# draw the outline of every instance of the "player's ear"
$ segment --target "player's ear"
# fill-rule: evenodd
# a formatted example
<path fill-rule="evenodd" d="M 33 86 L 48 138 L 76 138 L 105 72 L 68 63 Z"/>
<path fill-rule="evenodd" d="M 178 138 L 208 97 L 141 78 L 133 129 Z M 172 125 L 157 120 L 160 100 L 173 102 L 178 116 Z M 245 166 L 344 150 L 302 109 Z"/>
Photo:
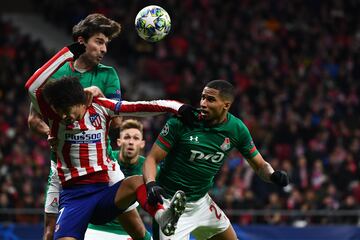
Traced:
<path fill-rule="evenodd" d="M 79 43 L 84 44 L 85 43 L 85 39 L 81 36 L 79 36 L 77 40 Z"/>
<path fill-rule="evenodd" d="M 119 137 L 117 140 L 117 146 L 120 147 L 121 147 L 121 139 Z"/>
<path fill-rule="evenodd" d="M 142 150 L 145 146 L 145 140 L 142 140 L 140 146 L 140 147 Z"/>
<path fill-rule="evenodd" d="M 231 102 L 229 101 L 225 101 L 224 104 L 224 110 L 229 110 L 231 106 Z"/>

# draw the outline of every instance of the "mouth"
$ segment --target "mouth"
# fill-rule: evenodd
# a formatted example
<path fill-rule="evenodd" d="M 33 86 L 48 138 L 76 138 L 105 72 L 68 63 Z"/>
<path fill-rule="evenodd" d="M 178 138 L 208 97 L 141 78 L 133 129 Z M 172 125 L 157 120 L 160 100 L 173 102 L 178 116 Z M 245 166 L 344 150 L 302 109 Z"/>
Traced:
<path fill-rule="evenodd" d="M 204 110 L 205 109 L 200 109 L 200 113 L 203 117 L 204 116 L 208 115 L 208 111 Z"/>
<path fill-rule="evenodd" d="M 126 151 L 131 153 L 132 152 L 136 149 L 132 148 L 127 148 Z"/>

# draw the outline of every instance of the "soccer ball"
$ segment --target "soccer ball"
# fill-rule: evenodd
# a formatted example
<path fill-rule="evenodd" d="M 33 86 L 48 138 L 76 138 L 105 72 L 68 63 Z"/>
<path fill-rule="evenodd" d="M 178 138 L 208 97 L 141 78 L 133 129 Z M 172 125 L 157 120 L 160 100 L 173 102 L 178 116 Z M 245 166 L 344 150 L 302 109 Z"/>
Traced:
<path fill-rule="evenodd" d="M 162 39 L 170 32 L 171 26 L 171 20 L 169 15 L 164 9 L 160 7 L 155 5 L 151 5 L 146 7 L 139 11 L 135 19 L 135 27 L 139 36 L 143 39 L 150 42 L 156 42 Z"/>

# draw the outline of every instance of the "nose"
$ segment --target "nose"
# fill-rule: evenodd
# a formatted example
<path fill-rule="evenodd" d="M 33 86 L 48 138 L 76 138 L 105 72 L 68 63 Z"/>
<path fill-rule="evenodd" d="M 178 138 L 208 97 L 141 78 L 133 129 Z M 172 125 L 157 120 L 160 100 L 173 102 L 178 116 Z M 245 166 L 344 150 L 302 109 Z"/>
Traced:
<path fill-rule="evenodd" d="M 100 51 L 104 54 L 107 52 L 107 47 L 104 43 L 101 47 Z"/>
<path fill-rule="evenodd" d="M 203 109 L 207 108 L 207 103 L 206 99 L 202 99 L 200 102 L 200 107 Z"/>

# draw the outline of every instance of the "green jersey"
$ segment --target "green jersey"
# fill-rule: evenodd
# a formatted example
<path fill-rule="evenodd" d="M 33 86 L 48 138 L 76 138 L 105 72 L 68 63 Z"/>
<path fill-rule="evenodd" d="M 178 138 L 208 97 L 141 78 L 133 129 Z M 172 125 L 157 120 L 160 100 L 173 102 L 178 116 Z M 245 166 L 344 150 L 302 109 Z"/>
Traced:
<path fill-rule="evenodd" d="M 114 68 L 112 67 L 101 64 L 99 64 L 88 71 L 82 72 L 82 73 L 76 70 L 73 65 L 73 62 L 67 62 L 57 70 L 51 77 L 51 79 L 58 79 L 65 76 L 77 77 L 84 88 L 92 86 L 97 86 L 104 94 L 106 98 L 118 100 L 121 100 L 120 82 L 119 78 Z M 107 151 L 110 157 L 112 149 L 110 145 L 110 141 L 109 139 Z M 56 162 L 56 155 L 51 151 L 51 160 Z"/>
<path fill-rule="evenodd" d="M 74 69 L 73 62 L 66 62 L 63 66 L 56 71 L 51 77 L 53 79 L 58 79 L 65 76 L 78 77 L 81 83 L 84 88 L 92 86 L 96 86 L 99 87 L 106 97 L 110 99 L 115 99 L 120 100 L 121 97 L 120 92 L 120 81 L 116 72 L 114 68 L 112 67 L 101 64 L 99 64 L 88 71 L 82 73 Z"/>
<path fill-rule="evenodd" d="M 110 222 L 102 225 L 96 225 L 90 224 L 89 223 L 88 228 L 97 230 L 102 231 L 114 233 L 121 235 L 128 235 L 128 234 L 122 227 L 118 220 L 114 220 Z M 118 160 L 118 162 L 120 166 L 121 171 L 124 173 L 125 177 L 131 176 L 134 175 L 142 175 L 142 167 L 145 160 L 144 156 L 139 156 L 137 163 L 132 165 L 126 165 L 122 163 L 122 162 Z M 113 151 L 113 158 L 118 159 L 118 157 L 119 151 Z"/>
<path fill-rule="evenodd" d="M 157 179 L 158 184 L 163 187 L 167 195 L 166 197 L 170 197 L 178 190 L 183 190 L 186 194 L 188 201 L 195 201 L 203 197 L 209 190 L 212 186 L 214 177 L 222 166 L 225 160 L 232 149 L 236 147 L 245 158 L 249 159 L 258 154 L 258 153 L 248 129 L 242 121 L 228 112 L 226 122 L 213 126 L 209 127 L 202 123 L 197 127 L 190 128 L 184 125 L 179 119 L 174 117 L 169 119 L 163 128 L 155 143 L 168 153 L 166 157 L 162 162 Z"/>

